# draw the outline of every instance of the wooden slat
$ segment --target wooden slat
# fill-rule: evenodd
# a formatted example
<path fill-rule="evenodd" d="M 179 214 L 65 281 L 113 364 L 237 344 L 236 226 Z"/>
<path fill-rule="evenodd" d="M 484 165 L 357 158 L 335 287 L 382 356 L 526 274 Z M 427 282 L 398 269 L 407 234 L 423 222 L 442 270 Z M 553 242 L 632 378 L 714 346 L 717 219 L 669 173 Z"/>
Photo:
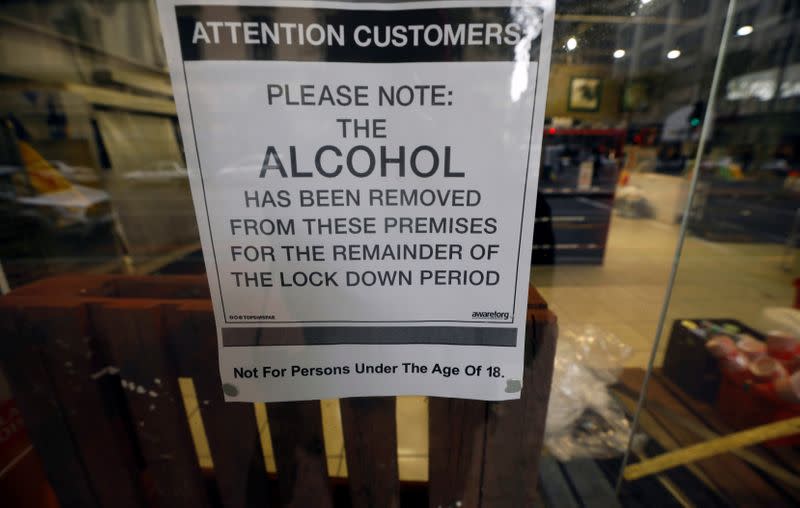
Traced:
<path fill-rule="evenodd" d="M 318 401 L 267 403 L 267 412 L 278 476 L 281 505 L 285 507 L 300 508 L 310 507 L 327 508 L 332 506 L 331 494 L 324 446 L 320 405 Z"/>
<path fill-rule="evenodd" d="M 112 299 L 141 299 L 164 300 L 189 299 L 209 299 L 209 290 L 206 277 L 201 275 L 163 275 L 159 277 L 135 275 L 60 275 L 55 277 L 39 280 L 25 286 L 18 288 L 8 295 L 8 299 L 28 298 L 41 298 L 44 294 L 49 298 L 57 297 L 70 298 L 83 301 L 107 298 Z"/>
<path fill-rule="evenodd" d="M 107 344 L 113 364 L 119 371 L 145 463 L 154 484 L 158 504 L 163 506 L 209 507 L 209 495 L 204 483 L 188 425 L 174 362 L 165 346 L 161 310 L 158 305 L 129 301 L 125 303 L 92 305 L 91 317 L 99 339 Z"/>
<path fill-rule="evenodd" d="M 540 487 L 542 496 L 548 507 L 561 508 L 578 508 L 579 506 L 573 495 L 569 485 L 565 478 L 557 461 L 553 458 L 549 456 L 543 456 L 540 461 Z"/>
<path fill-rule="evenodd" d="M 487 403 L 482 401 L 431 397 L 429 403 L 429 506 L 433 508 L 445 508 L 459 506 L 479 506 L 482 468 L 485 439 L 486 411 Z"/>
<path fill-rule="evenodd" d="M 73 441 L 69 431 L 41 353 L 43 337 L 33 335 L 29 324 L 23 326 L 19 310 L 10 305 L 0 307 L 0 359 L 17 405 L 21 411 L 29 438 L 40 456 L 49 481 L 63 507 L 99 507 L 97 498 L 90 485 L 88 476 L 79 459 L 79 445 Z"/>
<path fill-rule="evenodd" d="M 211 453 L 216 480 L 223 505 L 227 508 L 264 507 L 268 506 L 267 476 L 254 409 L 251 403 L 225 402 L 222 392 L 217 359 L 217 339 L 213 313 L 209 300 L 195 304 L 185 304 L 179 307 L 173 306 L 164 309 L 168 342 L 176 362 L 179 376 L 192 378 L 205 431 Z"/>
<path fill-rule="evenodd" d="M 730 452 L 762 472 L 767 474 L 770 479 L 780 483 L 787 487 L 786 493 L 794 498 L 795 502 L 800 504 L 800 476 L 786 469 L 761 452 L 760 447 L 756 446 L 747 449 L 732 449 Z M 683 427 L 697 436 L 706 440 L 718 438 L 722 436 L 709 429 L 698 421 L 688 420 L 676 415 L 666 408 L 657 403 L 651 401 L 648 405 L 649 410 L 657 413 L 666 420 L 670 421 L 674 425 Z"/>
<path fill-rule="evenodd" d="M 655 376 L 666 389 L 695 415 L 718 434 L 727 434 L 734 431 L 711 406 L 703 402 L 691 398 L 669 379 L 659 372 L 655 372 Z M 755 449 L 763 457 L 774 459 L 787 468 L 796 473 L 800 473 L 800 455 L 792 447 L 784 447 L 778 448 L 771 447 Z"/>
<path fill-rule="evenodd" d="M 757 504 L 766 503 L 771 506 L 781 506 L 786 504 L 786 498 L 745 463 L 733 455 L 727 455 L 707 458 L 694 463 L 711 479 L 724 497 L 735 502 L 745 504 Z M 656 401 L 683 418 L 695 419 L 688 408 L 675 399 L 657 378 L 651 378 L 648 388 L 647 399 Z M 656 413 L 650 413 L 683 447 L 703 440 L 685 429 L 666 421 Z M 624 369 L 619 381 L 633 391 L 639 391 L 645 372 L 640 369 Z"/>
<path fill-rule="evenodd" d="M 673 437 L 663 425 L 652 416 L 649 407 L 645 407 L 640 415 L 639 424 L 641 430 L 664 450 L 675 449 L 682 445 Z M 726 499 L 706 473 L 695 464 L 686 464 L 686 473 L 691 475 L 698 481 L 712 494 L 727 504 L 732 504 L 732 500 Z M 617 401 L 624 407 L 629 418 L 634 414 L 637 405 L 638 395 L 635 391 L 627 389 L 622 385 L 616 384 L 612 389 Z M 638 448 L 634 447 L 634 454 L 639 458 Z M 665 474 L 676 474 L 674 471 Z"/>
<path fill-rule="evenodd" d="M 355 508 L 368 508 L 375 507 L 398 508 L 400 504 L 397 449 L 396 404 L 394 397 L 372 397 L 340 399 L 340 406 L 347 464 L 348 480 L 351 496 L 351 506 Z"/>
<path fill-rule="evenodd" d="M 82 274 L 80 275 L 63 275 L 37 280 L 29 284 L 16 288 L 10 293 L 4 296 L 3 300 L 7 302 L 15 301 L 24 298 L 41 299 L 44 295 L 48 298 L 65 297 L 77 297 L 88 292 L 99 291 L 103 284 L 113 279 L 113 276 L 87 276 Z"/>
<path fill-rule="evenodd" d="M 68 305 L 62 304 L 31 306 L 23 310 L 23 314 L 36 333 L 43 337 L 43 357 L 72 437 L 78 443 L 80 457 L 101 506 L 130 507 L 143 506 L 144 498 L 139 481 L 139 470 L 129 438 L 124 429 L 124 422 L 110 420 L 115 413 L 114 408 L 108 407 L 100 391 L 100 379 L 93 379 L 93 375 L 106 366 L 99 356 L 90 335 L 85 306 L 74 303 Z"/>
<path fill-rule="evenodd" d="M 588 458 L 574 459 L 564 463 L 564 469 L 572 486 L 577 494 L 580 504 L 584 506 L 599 506 L 613 508 L 621 506 L 616 496 L 614 489 L 601 470 L 593 460 Z"/>
<path fill-rule="evenodd" d="M 709 507 L 718 504 L 719 498 L 712 497 L 705 489 L 696 489 L 696 479 L 681 470 L 673 470 L 672 473 L 659 474 L 643 479 L 635 485 L 627 484 L 620 490 L 618 501 L 625 507 L 639 507 L 660 506 L 666 500 L 670 500 L 672 505 L 677 507 L 690 508 L 697 506 Z M 603 471 L 607 480 L 615 483 L 619 472 L 619 460 L 609 459 L 602 459 L 595 462 Z M 637 460 L 644 460 L 650 457 L 647 452 L 646 446 L 639 446 L 639 442 L 635 442 L 631 452 Z M 691 492 L 693 497 L 688 497 L 687 492 Z"/>
<path fill-rule="evenodd" d="M 758 444 L 769 440 L 788 436 L 800 432 L 800 417 L 795 417 L 762 425 L 705 441 L 676 450 L 670 451 L 633 465 L 626 467 L 624 475 L 626 479 L 632 480 L 653 474 L 702 459 L 727 453 L 731 450 Z"/>
<path fill-rule="evenodd" d="M 536 483 L 539 476 L 538 466 L 543 444 L 543 432 L 549 398 L 558 330 L 556 316 L 548 310 L 530 310 L 528 331 L 526 337 L 524 379 L 521 399 L 514 401 L 489 403 L 483 472 L 482 493 L 482 507 L 531 506 L 536 498 Z"/>
<path fill-rule="evenodd" d="M 210 299 L 208 283 L 205 277 L 191 276 L 161 276 L 157 277 L 147 276 L 126 276 L 115 278 L 113 284 L 114 297 L 123 298 L 144 298 L 164 300 L 185 299 Z"/>
<path fill-rule="evenodd" d="M 785 494 L 792 498 L 795 504 L 800 504 L 800 477 L 797 473 L 797 469 L 800 465 L 800 457 L 789 447 L 779 448 L 758 446 L 732 451 L 732 453 L 754 467 L 766 474 L 769 480 L 775 481 Z M 697 420 L 686 419 L 675 414 L 670 410 L 653 401 L 649 405 L 653 411 L 658 412 L 664 419 L 681 426 L 703 439 L 710 439 L 734 432 L 709 405 L 691 398 L 676 385 L 667 378 L 659 373 L 654 373 L 655 378 L 682 404 L 690 410 Z"/>

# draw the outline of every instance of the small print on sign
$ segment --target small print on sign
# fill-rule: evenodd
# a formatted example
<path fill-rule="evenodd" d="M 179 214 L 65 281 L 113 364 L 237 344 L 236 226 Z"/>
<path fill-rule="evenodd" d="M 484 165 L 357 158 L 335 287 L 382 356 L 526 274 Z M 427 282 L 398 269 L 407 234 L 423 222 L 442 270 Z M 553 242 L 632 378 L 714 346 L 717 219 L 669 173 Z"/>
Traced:
<path fill-rule="evenodd" d="M 522 384 L 527 291 L 544 110 L 553 28 L 554 0 L 382 3 L 159 0 L 158 4 L 218 331 L 220 374 L 227 401 L 274 401 L 409 394 L 496 400 L 519 398 Z"/>

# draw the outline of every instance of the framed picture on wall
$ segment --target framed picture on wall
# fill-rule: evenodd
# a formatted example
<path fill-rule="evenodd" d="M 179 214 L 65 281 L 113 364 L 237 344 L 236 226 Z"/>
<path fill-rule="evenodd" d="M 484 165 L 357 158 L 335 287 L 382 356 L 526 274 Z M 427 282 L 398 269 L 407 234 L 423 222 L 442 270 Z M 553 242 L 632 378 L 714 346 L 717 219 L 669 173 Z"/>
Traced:
<path fill-rule="evenodd" d="M 589 112 L 598 111 L 601 103 L 602 87 L 602 79 L 591 77 L 572 77 L 570 81 L 567 108 L 570 111 L 580 111 Z"/>
<path fill-rule="evenodd" d="M 637 80 L 626 80 L 623 86 L 621 99 L 620 103 L 622 112 L 642 112 L 647 110 L 650 106 L 651 88 L 650 83 L 646 80 L 639 79 Z"/>

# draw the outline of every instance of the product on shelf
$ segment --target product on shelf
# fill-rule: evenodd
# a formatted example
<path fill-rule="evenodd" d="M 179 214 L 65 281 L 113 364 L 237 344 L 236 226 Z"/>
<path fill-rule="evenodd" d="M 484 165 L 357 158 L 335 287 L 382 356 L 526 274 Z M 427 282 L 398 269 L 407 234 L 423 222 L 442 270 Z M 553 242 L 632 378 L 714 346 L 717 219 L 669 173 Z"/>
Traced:
<path fill-rule="evenodd" d="M 756 360 L 766 354 L 767 348 L 765 343 L 756 339 L 750 335 L 746 334 L 738 334 L 737 348 L 751 361 Z"/>
<path fill-rule="evenodd" d="M 761 356 L 749 364 L 749 369 L 753 376 L 754 382 L 758 383 L 769 382 L 773 382 L 788 376 L 787 371 L 779 361 L 769 356 Z"/>
<path fill-rule="evenodd" d="M 783 331 L 771 331 L 763 341 L 748 333 L 733 333 L 734 329 L 702 321 L 698 329 L 704 329 L 710 336 L 705 345 L 706 350 L 717 359 L 721 377 L 716 406 L 720 413 L 735 426 L 741 428 L 750 427 L 800 415 L 800 339 Z M 800 434 L 767 442 L 771 446 L 800 445 Z"/>
<path fill-rule="evenodd" d="M 775 384 L 776 394 L 783 400 L 791 403 L 800 404 L 800 370 L 790 376 L 777 380 Z"/>
<path fill-rule="evenodd" d="M 788 371 L 792 372 L 800 369 L 800 340 L 796 337 L 782 331 L 770 331 L 766 338 L 766 344 L 767 352 L 770 356 L 779 360 Z"/>

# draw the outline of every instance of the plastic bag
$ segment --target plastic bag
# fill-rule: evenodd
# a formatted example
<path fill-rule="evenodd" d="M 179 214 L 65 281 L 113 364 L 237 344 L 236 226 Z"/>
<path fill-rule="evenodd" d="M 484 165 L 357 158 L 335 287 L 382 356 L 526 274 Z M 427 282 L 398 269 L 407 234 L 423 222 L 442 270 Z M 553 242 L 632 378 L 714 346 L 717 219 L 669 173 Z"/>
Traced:
<path fill-rule="evenodd" d="M 607 458 L 621 454 L 626 448 L 630 430 L 630 426 L 623 410 L 609 394 L 607 386 L 615 382 L 625 359 L 630 356 L 632 349 L 614 336 L 590 325 L 578 331 L 572 327 L 562 331 L 558 343 L 545 432 L 545 446 L 561 462 L 578 457 Z"/>
<path fill-rule="evenodd" d="M 617 192 L 614 203 L 614 207 L 621 217 L 636 218 L 653 218 L 654 212 L 643 191 L 637 187 L 631 185 L 627 185 L 620 188 Z"/>

